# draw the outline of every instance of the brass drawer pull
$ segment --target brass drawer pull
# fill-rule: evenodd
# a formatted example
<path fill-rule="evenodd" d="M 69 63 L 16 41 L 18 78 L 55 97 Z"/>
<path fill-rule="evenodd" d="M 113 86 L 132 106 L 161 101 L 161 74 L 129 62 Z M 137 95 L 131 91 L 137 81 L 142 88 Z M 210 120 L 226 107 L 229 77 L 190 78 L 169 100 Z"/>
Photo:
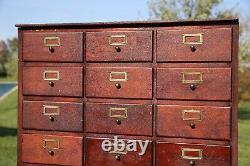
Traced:
<path fill-rule="evenodd" d="M 56 150 L 60 149 L 60 143 L 59 139 L 49 138 L 47 139 L 43 139 L 43 148 L 49 150 Z"/>
<path fill-rule="evenodd" d="M 120 46 L 128 44 L 127 43 L 127 36 L 125 35 L 110 35 L 109 38 L 109 45 L 114 46 Z M 116 41 L 116 39 L 119 39 L 119 41 Z"/>
<path fill-rule="evenodd" d="M 192 120 L 198 121 L 202 121 L 202 111 L 198 110 L 182 110 L 182 120 L 185 121 L 194 121 Z"/>
<path fill-rule="evenodd" d="M 57 47 L 61 46 L 60 37 L 45 37 L 44 40 L 44 46 L 49 47 Z"/>
<path fill-rule="evenodd" d="M 58 71 L 47 70 L 43 72 L 43 80 L 51 81 L 60 80 L 60 72 Z M 50 74 L 52 75 L 54 76 L 50 76 Z"/>
<path fill-rule="evenodd" d="M 203 82 L 203 73 L 199 72 L 182 72 L 181 75 L 182 73 L 182 77 L 181 82 L 184 84 L 198 84 Z M 189 76 L 196 77 L 196 79 L 194 79 L 192 78 L 193 79 L 186 78 Z"/>
<path fill-rule="evenodd" d="M 128 80 L 128 76 L 127 72 L 110 72 L 109 79 L 110 82 L 127 82 Z M 115 78 L 115 76 L 117 77 L 118 76 L 122 77 L 120 78 Z"/>
<path fill-rule="evenodd" d="M 182 159 L 195 160 L 201 160 L 203 157 L 203 150 L 201 149 L 185 148 L 181 148 L 181 157 Z M 188 154 L 190 151 L 193 155 L 195 152 L 196 156 Z"/>
<path fill-rule="evenodd" d="M 109 111 L 109 117 L 114 118 L 127 118 L 128 116 L 127 108 L 110 108 Z"/>
<path fill-rule="evenodd" d="M 48 116 L 52 116 L 59 115 L 60 114 L 60 110 L 59 106 L 53 106 L 47 105 L 43 105 L 43 115 Z"/>
<path fill-rule="evenodd" d="M 183 39 L 183 44 L 195 45 L 196 44 L 203 44 L 204 42 L 203 38 L 203 34 L 201 33 L 197 34 L 184 34 L 182 35 Z M 187 37 L 188 39 L 190 37 L 197 37 L 200 39 L 196 41 L 187 41 Z"/>

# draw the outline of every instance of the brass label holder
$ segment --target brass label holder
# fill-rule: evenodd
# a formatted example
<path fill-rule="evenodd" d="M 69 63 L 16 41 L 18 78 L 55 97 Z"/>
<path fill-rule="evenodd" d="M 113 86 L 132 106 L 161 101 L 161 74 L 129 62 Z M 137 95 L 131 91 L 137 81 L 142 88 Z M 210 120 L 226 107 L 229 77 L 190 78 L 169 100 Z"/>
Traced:
<path fill-rule="evenodd" d="M 111 73 L 110 71 L 109 77 L 109 81 L 112 82 L 127 82 L 128 80 L 128 73 L 126 72 L 116 72 L 112 71 Z M 120 75 L 124 77 L 122 78 L 114 78 L 115 76 L 119 76 Z"/>
<path fill-rule="evenodd" d="M 60 110 L 59 106 L 53 106 L 47 105 L 43 105 L 43 115 L 48 116 L 55 116 L 60 115 Z M 46 111 L 49 109 L 56 110 L 54 112 L 50 112 Z"/>
<path fill-rule="evenodd" d="M 128 117 L 128 109 L 126 108 L 115 108 L 111 107 L 110 109 L 109 107 L 109 111 L 108 116 L 112 118 L 124 118 L 124 119 Z"/>
<path fill-rule="evenodd" d="M 52 37 L 45 37 L 44 40 L 44 46 L 49 47 L 57 47 L 61 46 L 61 44 L 60 37 L 50 36 Z M 49 41 L 57 41 L 54 43 L 49 43 Z"/>
<path fill-rule="evenodd" d="M 181 148 L 181 157 L 182 159 L 195 160 L 201 160 L 203 157 L 203 150 L 201 149 L 185 148 Z M 197 156 L 191 156 L 186 154 L 189 152 L 196 152 L 197 154 Z"/>
<path fill-rule="evenodd" d="M 122 46 L 127 44 L 127 35 L 110 35 L 109 38 L 109 45 L 114 46 Z M 113 40 L 116 39 L 119 38 L 123 40 L 119 42 Z"/>
<path fill-rule="evenodd" d="M 181 75 L 182 73 L 182 77 L 181 82 L 184 84 L 191 84 L 189 83 L 194 84 L 198 84 L 203 82 L 203 73 L 201 72 L 182 72 Z M 195 75 L 199 78 L 195 79 L 188 79 L 187 76 L 193 76 L 191 75 Z"/>
<path fill-rule="evenodd" d="M 47 139 L 43 139 L 43 148 L 49 150 L 56 150 L 60 149 L 60 143 L 59 139 L 49 138 L 45 138 Z M 52 144 L 56 146 L 52 146 L 49 144 Z"/>
<path fill-rule="evenodd" d="M 185 44 L 192 45 L 199 44 L 203 44 L 204 42 L 203 38 L 203 34 L 201 33 L 197 34 L 183 34 L 182 37 L 182 43 Z M 189 37 L 199 37 L 199 40 L 197 41 L 188 42 L 187 39 Z"/>
<path fill-rule="evenodd" d="M 202 111 L 198 110 L 182 110 L 182 120 L 185 121 L 193 121 L 191 120 L 195 121 L 193 120 L 198 121 L 202 121 L 203 117 L 202 115 Z M 197 114 L 200 116 L 194 117 L 186 117 L 187 114 Z"/>
<path fill-rule="evenodd" d="M 45 70 L 43 73 L 43 80 L 51 81 L 60 80 L 60 72 L 59 71 Z M 48 77 L 48 74 L 54 74 L 57 76 L 53 77 Z"/>

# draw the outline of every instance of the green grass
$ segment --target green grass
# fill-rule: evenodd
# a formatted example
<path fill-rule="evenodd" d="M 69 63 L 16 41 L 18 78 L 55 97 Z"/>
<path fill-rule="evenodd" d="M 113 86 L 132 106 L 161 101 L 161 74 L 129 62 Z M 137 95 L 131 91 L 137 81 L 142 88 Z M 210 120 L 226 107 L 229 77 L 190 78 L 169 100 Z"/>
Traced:
<path fill-rule="evenodd" d="M 12 92 L 7 98 L 2 101 L 0 101 L 0 166 L 15 166 L 16 164 L 16 123 L 17 103 L 17 91 Z"/>
<path fill-rule="evenodd" d="M 0 77 L 0 83 L 3 82 L 16 82 L 17 80 L 17 76 L 12 76 L 10 77 Z"/>
<path fill-rule="evenodd" d="M 15 166 L 16 164 L 16 124 L 17 102 L 17 92 L 15 91 L 7 97 L 4 101 L 0 101 L 0 166 Z M 239 166 L 249 166 L 250 164 L 250 102 L 248 103 L 243 103 L 239 104 Z"/>
<path fill-rule="evenodd" d="M 239 166 L 249 166 L 250 164 L 250 103 L 242 103 L 240 104 L 239 105 L 239 127 L 238 125 L 239 129 Z"/>

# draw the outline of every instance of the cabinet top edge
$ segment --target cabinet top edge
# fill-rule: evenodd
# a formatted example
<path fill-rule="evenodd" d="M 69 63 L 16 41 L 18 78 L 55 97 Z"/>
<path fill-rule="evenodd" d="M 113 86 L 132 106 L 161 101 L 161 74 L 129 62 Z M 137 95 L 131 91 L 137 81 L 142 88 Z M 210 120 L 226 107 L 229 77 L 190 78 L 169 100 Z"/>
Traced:
<path fill-rule="evenodd" d="M 183 20 L 179 20 L 159 21 L 130 21 L 102 22 L 98 22 L 78 23 L 57 23 L 31 24 L 16 24 L 15 26 L 19 28 L 20 29 L 24 29 L 45 28 L 98 28 L 127 27 L 154 27 L 173 26 L 194 25 L 222 25 L 239 24 L 239 20 L 238 18 L 235 18 L 231 19 L 203 19 Z"/>

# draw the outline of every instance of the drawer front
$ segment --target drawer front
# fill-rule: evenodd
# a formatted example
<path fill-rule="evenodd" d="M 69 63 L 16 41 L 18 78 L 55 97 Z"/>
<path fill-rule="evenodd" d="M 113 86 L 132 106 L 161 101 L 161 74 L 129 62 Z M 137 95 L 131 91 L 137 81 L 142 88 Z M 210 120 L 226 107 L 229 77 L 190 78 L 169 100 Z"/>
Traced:
<path fill-rule="evenodd" d="M 125 104 L 101 104 L 87 103 L 85 111 L 85 128 L 86 132 L 103 133 L 125 134 L 138 135 L 152 135 L 152 109 L 152 105 Z"/>
<path fill-rule="evenodd" d="M 205 145 L 180 144 L 175 144 L 169 143 L 159 142 L 157 143 L 156 144 L 156 166 L 188 166 L 192 165 L 203 166 L 214 166 L 212 165 L 221 166 L 230 166 L 230 146 Z"/>
<path fill-rule="evenodd" d="M 83 60 L 83 34 L 80 32 L 42 32 L 44 33 L 36 32 L 30 32 L 28 33 L 23 33 L 23 60 L 26 61 L 42 61 L 75 62 L 82 62 Z"/>
<path fill-rule="evenodd" d="M 125 150 L 123 151 L 115 152 L 113 146 L 112 146 L 114 143 L 112 139 L 111 142 L 111 147 L 112 147 L 110 151 L 104 151 L 102 148 L 102 142 L 108 139 L 103 139 L 87 138 L 86 141 L 86 156 L 85 158 L 86 166 L 98 166 L 102 165 L 103 166 L 152 166 L 152 142 L 149 142 L 144 154 L 140 153 L 142 152 L 140 148 L 139 147 L 138 143 L 136 144 L 137 148 L 137 151 L 129 151 Z M 126 145 L 124 146 L 127 146 L 127 142 Z"/>
<path fill-rule="evenodd" d="M 82 97 L 83 95 L 83 68 L 81 67 L 23 67 L 23 94 L 26 95 L 38 95 L 51 96 L 69 96 Z"/>
<path fill-rule="evenodd" d="M 23 134 L 22 137 L 22 160 L 23 162 L 32 163 L 49 164 L 68 165 L 73 165 L 80 166 L 82 165 L 83 145 L 83 138 L 81 137 L 62 136 L 54 135 L 50 135 L 30 134 Z"/>
<path fill-rule="evenodd" d="M 48 130 L 67 131 L 83 131 L 83 103 L 65 102 L 37 101 L 23 101 L 23 128 L 26 129 Z"/>
<path fill-rule="evenodd" d="M 231 100 L 231 68 L 158 68 L 157 71 L 157 99 L 179 99 L 200 100 Z"/>
<path fill-rule="evenodd" d="M 86 60 L 89 61 L 152 61 L 152 31 L 108 31 L 104 32 L 86 32 Z"/>
<path fill-rule="evenodd" d="M 215 29 L 201 29 L 183 30 L 185 29 L 179 30 L 165 30 L 157 32 L 157 60 L 162 62 L 166 61 L 185 61 L 183 62 L 190 61 L 188 62 L 197 61 L 203 62 L 206 61 L 231 61 L 231 56 L 232 32 L 231 28 L 217 28 Z"/>
<path fill-rule="evenodd" d="M 157 136 L 181 137 L 194 138 L 215 139 L 219 139 L 230 140 L 230 107 L 222 107 L 200 106 L 187 106 L 165 105 L 159 105 L 157 109 Z"/>
<path fill-rule="evenodd" d="M 140 67 L 142 68 L 136 67 L 88 67 L 86 73 L 86 97 L 98 97 L 119 98 L 152 98 L 152 68 Z"/>

